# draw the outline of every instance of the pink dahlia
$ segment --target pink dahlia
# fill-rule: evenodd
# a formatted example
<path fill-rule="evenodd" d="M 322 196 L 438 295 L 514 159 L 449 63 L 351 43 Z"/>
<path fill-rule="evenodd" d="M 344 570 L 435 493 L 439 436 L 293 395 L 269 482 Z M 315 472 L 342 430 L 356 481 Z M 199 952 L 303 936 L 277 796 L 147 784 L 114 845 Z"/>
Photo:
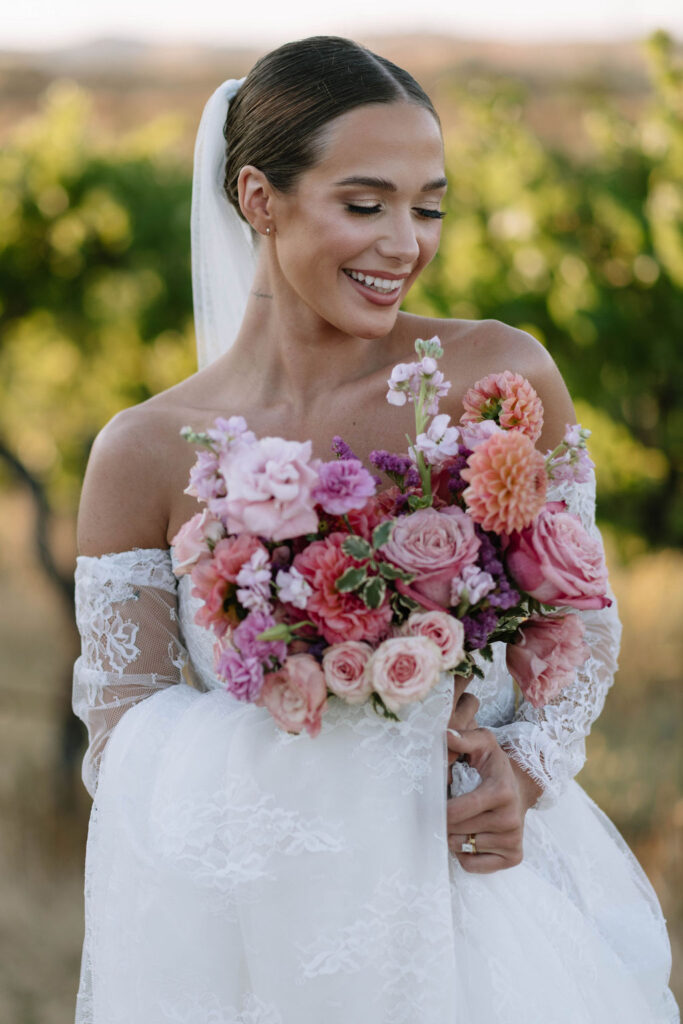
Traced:
<path fill-rule="evenodd" d="M 392 614 L 388 599 L 377 609 L 369 609 L 360 597 L 352 593 L 339 592 L 335 586 L 336 580 L 349 568 L 357 566 L 358 562 L 344 552 L 341 547 L 349 535 L 337 531 L 323 539 L 312 543 L 294 557 L 293 565 L 313 588 L 313 594 L 307 599 L 306 616 L 312 620 L 320 632 L 331 645 L 347 640 L 365 640 L 373 644 L 388 634 Z"/>
<path fill-rule="evenodd" d="M 541 435 L 543 423 L 543 406 L 539 397 L 527 379 L 506 369 L 505 372 L 488 375 L 475 383 L 467 392 L 463 401 L 465 411 L 460 418 L 461 423 L 476 422 L 488 419 L 495 419 L 504 430 L 517 429 L 535 442 Z"/>
<path fill-rule="evenodd" d="M 461 471 L 461 477 L 470 484 L 463 493 L 471 518 L 485 529 L 499 534 L 522 530 L 532 522 L 545 503 L 547 480 L 543 455 L 535 449 L 532 441 L 517 429 L 495 433 L 479 446 L 469 458 L 467 467 Z"/>

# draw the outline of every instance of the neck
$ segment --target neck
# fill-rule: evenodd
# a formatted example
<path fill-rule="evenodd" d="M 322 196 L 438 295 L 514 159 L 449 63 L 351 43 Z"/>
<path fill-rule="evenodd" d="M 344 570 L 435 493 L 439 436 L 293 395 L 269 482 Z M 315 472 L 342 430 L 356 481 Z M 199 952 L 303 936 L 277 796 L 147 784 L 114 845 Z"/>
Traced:
<path fill-rule="evenodd" d="M 387 343 L 385 338 L 370 339 L 351 336 L 328 322 L 302 301 L 280 274 L 262 257 L 259 262 L 241 327 L 226 363 L 226 372 L 239 375 L 255 404 L 271 405 L 283 402 L 298 410 L 308 409 L 313 398 L 368 374 L 386 364 Z"/>

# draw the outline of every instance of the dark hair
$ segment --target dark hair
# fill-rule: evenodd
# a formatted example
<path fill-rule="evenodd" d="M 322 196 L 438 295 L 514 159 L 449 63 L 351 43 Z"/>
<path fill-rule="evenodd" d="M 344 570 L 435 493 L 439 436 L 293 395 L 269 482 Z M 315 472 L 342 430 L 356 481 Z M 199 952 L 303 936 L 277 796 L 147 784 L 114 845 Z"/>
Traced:
<path fill-rule="evenodd" d="M 224 130 L 225 139 L 229 140 L 224 187 L 227 197 L 240 214 L 237 185 L 240 169 L 247 164 L 255 165 L 264 173 L 273 187 L 284 193 L 291 191 L 299 175 L 316 164 L 322 145 L 322 130 L 329 121 L 352 109 L 363 105 L 404 100 L 427 108 L 439 124 L 439 118 L 428 95 L 408 72 L 351 40 L 334 36 L 315 36 L 285 44 L 259 59 L 230 104 Z"/>

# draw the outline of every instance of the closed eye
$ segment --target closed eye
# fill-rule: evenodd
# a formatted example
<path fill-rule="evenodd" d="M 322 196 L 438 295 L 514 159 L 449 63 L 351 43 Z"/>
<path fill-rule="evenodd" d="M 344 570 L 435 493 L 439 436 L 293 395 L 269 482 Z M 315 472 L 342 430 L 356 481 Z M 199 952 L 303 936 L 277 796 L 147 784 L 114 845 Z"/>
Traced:
<path fill-rule="evenodd" d="M 375 214 L 381 211 L 382 207 L 379 203 L 372 206 L 363 206 L 351 204 L 346 204 L 346 209 L 350 212 L 357 214 Z M 446 216 L 446 212 L 433 209 L 419 208 L 414 208 L 415 212 L 419 215 L 425 218 L 436 219 L 441 219 Z"/>

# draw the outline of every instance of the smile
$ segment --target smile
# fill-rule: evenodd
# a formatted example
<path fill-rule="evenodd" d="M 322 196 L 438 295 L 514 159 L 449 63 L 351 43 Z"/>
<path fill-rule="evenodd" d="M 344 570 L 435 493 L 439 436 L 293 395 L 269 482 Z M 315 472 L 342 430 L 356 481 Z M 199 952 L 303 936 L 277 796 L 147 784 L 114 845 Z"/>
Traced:
<path fill-rule="evenodd" d="M 355 270 L 344 269 L 344 273 L 351 278 L 378 293 L 378 294 L 387 295 L 401 288 L 403 278 L 389 279 L 370 276 Z"/>

